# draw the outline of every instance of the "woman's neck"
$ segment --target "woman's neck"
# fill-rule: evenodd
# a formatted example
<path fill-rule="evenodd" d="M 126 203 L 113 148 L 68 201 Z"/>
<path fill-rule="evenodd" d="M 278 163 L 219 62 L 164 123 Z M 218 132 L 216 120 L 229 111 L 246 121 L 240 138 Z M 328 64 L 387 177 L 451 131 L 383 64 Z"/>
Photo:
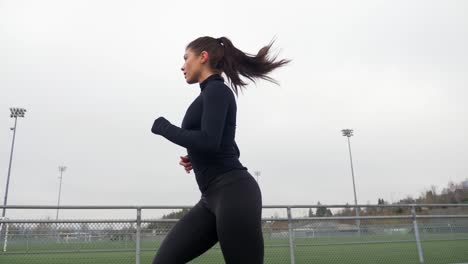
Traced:
<path fill-rule="evenodd" d="M 211 70 L 207 70 L 203 71 L 200 75 L 200 77 L 198 81 L 200 83 L 201 83 L 205 80 L 210 76 L 214 74 L 215 74 L 217 73 Z"/>

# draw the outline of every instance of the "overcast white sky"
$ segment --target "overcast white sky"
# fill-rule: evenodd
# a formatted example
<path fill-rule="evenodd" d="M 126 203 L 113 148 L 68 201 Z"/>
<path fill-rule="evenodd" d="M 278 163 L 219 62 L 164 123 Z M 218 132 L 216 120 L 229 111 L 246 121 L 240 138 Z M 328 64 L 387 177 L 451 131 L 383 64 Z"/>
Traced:
<path fill-rule="evenodd" d="M 443 189 L 449 181 L 459 182 L 468 177 L 468 109 L 467 105 L 468 63 L 468 1 L 458 1 L 228 1 L 36 1 L 0 0 L 0 192 L 3 203 L 12 135 L 9 107 L 25 107 L 28 111 L 25 118 L 19 120 L 9 193 L 8 204 L 53 205 L 58 201 L 58 165 L 68 166 L 63 179 L 61 205 L 194 205 L 200 196 L 193 174 L 186 174 L 177 163 L 186 150 L 150 132 L 153 120 L 161 115 L 179 126 L 187 107 L 200 92 L 198 85 L 186 85 L 181 70 L 185 45 L 198 36 L 228 36 L 237 47 L 252 54 L 276 36 L 275 50 L 281 57 L 293 59 L 293 63 L 271 75 L 280 82 L 280 86 L 262 81 L 250 86 L 238 99 L 237 141 L 241 151 L 241 161 L 252 172 L 259 169 L 264 204 L 337 204 L 354 203 L 347 142 L 339 130 L 352 127 L 356 132 L 351 141 L 359 203 L 376 203 L 378 198 L 395 201 L 409 195 L 416 196 L 433 184 Z M 55 216 L 54 212 L 44 212 L 43 216 Z"/>

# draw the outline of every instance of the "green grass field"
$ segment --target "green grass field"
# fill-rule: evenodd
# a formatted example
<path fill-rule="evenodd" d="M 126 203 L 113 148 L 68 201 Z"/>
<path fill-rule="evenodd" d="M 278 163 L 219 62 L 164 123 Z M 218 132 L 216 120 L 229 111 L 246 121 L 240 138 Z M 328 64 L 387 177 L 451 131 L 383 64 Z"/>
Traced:
<path fill-rule="evenodd" d="M 351 264 L 384 263 L 419 263 L 416 245 L 412 236 L 366 236 L 360 239 L 355 237 L 337 238 L 321 238 L 295 239 L 295 255 L 296 263 L 347 263 Z M 114 264 L 135 263 L 135 242 L 115 242 L 63 243 L 28 243 L 29 253 L 25 253 L 26 244 L 10 242 L 7 253 L 0 253 L 0 264 L 20 264 L 24 263 L 45 264 L 72 264 L 91 263 Z M 429 235 L 423 237 L 422 245 L 425 263 L 468 263 L 468 236 Z M 271 264 L 290 263 L 290 253 L 287 239 L 265 239 L 265 264 Z M 217 246 L 190 263 L 224 263 L 220 248 Z M 142 242 L 141 263 L 150 263 L 159 242 Z M 111 250 L 123 250 L 119 252 L 108 252 Z"/>

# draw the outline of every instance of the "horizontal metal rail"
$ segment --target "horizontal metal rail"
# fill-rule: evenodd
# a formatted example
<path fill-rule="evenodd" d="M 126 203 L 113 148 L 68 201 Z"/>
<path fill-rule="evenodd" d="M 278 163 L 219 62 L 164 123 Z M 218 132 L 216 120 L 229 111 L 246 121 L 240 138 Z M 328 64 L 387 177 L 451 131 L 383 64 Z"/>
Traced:
<path fill-rule="evenodd" d="M 90 219 L 78 220 L 46 220 L 36 219 L 38 220 L 30 219 L 5 219 L 0 221 L 0 223 L 135 223 L 138 221 L 135 219 L 105 220 L 105 219 L 94 220 Z M 315 217 L 293 218 L 289 219 L 295 222 L 306 221 L 333 220 L 369 220 L 401 219 L 413 219 L 413 215 L 400 215 L 398 216 L 349 216 L 343 217 L 339 216 L 335 217 Z M 416 215 L 416 218 L 425 219 L 431 219 L 438 218 L 436 219 L 459 218 L 468 218 L 468 215 Z M 140 221 L 143 223 L 173 223 L 178 221 L 178 219 L 145 219 Z M 288 218 L 264 218 L 261 220 L 266 222 L 270 221 L 288 221 Z"/>
<path fill-rule="evenodd" d="M 7 206 L 0 205 L 0 208 L 13 209 L 107 209 L 120 210 L 143 209 L 189 209 L 193 207 L 193 205 L 181 205 L 159 206 L 126 206 L 104 205 L 63 205 L 59 206 L 49 205 L 5 205 Z M 369 208 L 403 208 L 424 207 L 431 208 L 454 207 L 464 207 L 468 208 L 468 204 L 403 204 L 381 205 L 376 205 L 363 204 L 359 205 L 264 205 L 262 209 L 283 209 L 287 208 L 298 209 L 303 209 L 324 207 L 329 208 L 352 208 L 356 207 Z"/>

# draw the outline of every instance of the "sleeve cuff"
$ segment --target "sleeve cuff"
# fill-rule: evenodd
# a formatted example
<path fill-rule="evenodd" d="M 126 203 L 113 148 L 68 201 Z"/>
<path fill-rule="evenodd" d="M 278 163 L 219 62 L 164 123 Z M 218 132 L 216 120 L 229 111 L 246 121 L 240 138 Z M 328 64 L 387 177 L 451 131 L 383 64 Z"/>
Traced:
<path fill-rule="evenodd" d="M 170 122 L 163 117 L 158 117 L 154 122 L 151 131 L 155 134 L 162 135 L 163 131 L 165 131 L 170 124 Z"/>

